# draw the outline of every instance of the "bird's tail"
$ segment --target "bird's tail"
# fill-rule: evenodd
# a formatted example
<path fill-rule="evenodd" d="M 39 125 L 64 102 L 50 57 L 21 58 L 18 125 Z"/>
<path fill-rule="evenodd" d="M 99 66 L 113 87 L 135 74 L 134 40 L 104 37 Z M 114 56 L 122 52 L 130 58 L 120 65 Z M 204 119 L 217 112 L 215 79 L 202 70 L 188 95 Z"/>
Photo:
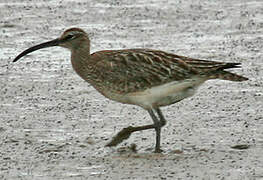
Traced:
<path fill-rule="evenodd" d="M 241 81 L 245 81 L 249 79 L 240 75 L 237 75 L 237 74 L 226 71 L 224 71 L 225 69 L 234 68 L 240 68 L 240 63 L 226 63 L 226 64 L 220 67 L 213 72 L 211 72 L 209 78 L 214 79 L 220 79 L 225 80 L 236 81 L 240 82 Z"/>
<path fill-rule="evenodd" d="M 225 71 L 221 71 L 214 74 L 212 74 L 208 77 L 211 79 L 219 79 L 226 80 L 235 81 L 239 82 L 248 80 L 249 79 L 240 75 L 237 75 L 237 74 Z"/>

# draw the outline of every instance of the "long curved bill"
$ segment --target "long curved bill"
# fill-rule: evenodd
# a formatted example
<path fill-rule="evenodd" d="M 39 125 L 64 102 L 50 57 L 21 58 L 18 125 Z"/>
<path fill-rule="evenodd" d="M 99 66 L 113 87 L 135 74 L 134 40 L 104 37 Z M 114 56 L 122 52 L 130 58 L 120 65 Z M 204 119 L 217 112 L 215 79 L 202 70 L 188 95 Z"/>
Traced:
<path fill-rule="evenodd" d="M 28 54 L 32 52 L 40 49 L 54 46 L 58 46 L 63 40 L 62 40 L 58 38 L 44 43 L 42 43 L 40 44 L 32 47 L 28 49 L 27 49 L 18 55 L 13 61 L 14 62 L 18 61 L 19 59 Z"/>

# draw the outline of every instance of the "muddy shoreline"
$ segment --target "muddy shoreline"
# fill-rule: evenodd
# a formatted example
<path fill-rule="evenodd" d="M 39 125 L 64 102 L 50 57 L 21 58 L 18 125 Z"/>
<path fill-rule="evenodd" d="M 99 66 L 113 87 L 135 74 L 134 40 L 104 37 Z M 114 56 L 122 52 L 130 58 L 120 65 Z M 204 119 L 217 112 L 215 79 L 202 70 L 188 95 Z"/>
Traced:
<path fill-rule="evenodd" d="M 35 179 L 72 179 L 76 180 L 89 179 L 234 179 L 263 179 L 263 95 L 262 91 L 263 83 L 263 52 L 263 40 L 262 36 L 263 26 L 263 2 L 259 0 L 207 1 L 146 1 L 146 0 L 131 2 L 114 1 L 110 3 L 106 1 L 48 1 L 44 0 L 30 1 L 3 0 L 0 4 L 0 45 L 0 118 L 0 179 Z M 152 121 L 147 113 L 138 107 L 116 103 L 106 99 L 74 72 L 70 63 L 70 53 L 61 48 L 53 48 L 45 49 L 29 55 L 15 64 L 10 63 L 17 54 L 31 46 L 58 37 L 68 27 L 80 27 L 90 34 L 92 52 L 105 49 L 144 48 L 158 49 L 195 58 L 242 63 L 242 68 L 234 71 L 249 78 L 249 81 L 239 83 L 215 80 L 208 82 L 201 87 L 196 95 L 179 103 L 163 108 L 168 123 L 164 128 L 162 135 L 163 154 L 153 154 L 154 130 L 135 133 L 127 140 L 116 148 L 108 148 L 104 147 L 119 130 L 130 125 L 145 125 Z M 131 152 L 128 147 L 134 143 L 138 153 Z M 245 145 L 238 148 L 232 148 L 238 145 Z"/>

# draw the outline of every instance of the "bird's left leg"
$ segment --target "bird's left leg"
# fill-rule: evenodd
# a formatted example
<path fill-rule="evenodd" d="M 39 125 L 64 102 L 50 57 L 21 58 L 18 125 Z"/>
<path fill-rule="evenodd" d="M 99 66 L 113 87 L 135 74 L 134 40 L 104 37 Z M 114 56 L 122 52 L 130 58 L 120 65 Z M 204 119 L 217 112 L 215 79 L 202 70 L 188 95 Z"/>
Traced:
<path fill-rule="evenodd" d="M 155 108 L 152 110 L 153 109 L 148 110 L 149 113 L 151 117 L 154 122 L 156 134 L 156 139 L 155 152 L 158 153 L 162 152 L 160 144 L 161 140 L 161 129 L 166 123 L 166 121 L 160 109 L 159 108 Z M 159 118 L 158 120 L 157 116 L 154 113 L 154 111 L 156 111 Z"/>

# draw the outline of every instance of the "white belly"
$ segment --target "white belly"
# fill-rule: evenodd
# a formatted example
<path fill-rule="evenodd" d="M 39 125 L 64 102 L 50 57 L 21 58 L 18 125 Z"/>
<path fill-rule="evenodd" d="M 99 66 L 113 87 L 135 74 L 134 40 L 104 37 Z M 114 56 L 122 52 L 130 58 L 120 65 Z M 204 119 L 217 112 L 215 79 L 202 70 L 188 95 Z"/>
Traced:
<path fill-rule="evenodd" d="M 182 81 L 176 81 L 165 84 L 158 86 L 153 87 L 140 92 L 130 93 L 122 97 L 124 102 L 131 104 L 134 104 L 143 107 L 144 109 L 148 109 L 156 107 L 164 106 L 172 104 L 182 100 L 183 99 L 191 96 L 194 95 L 198 87 L 203 83 L 204 83 L 205 79 L 199 78 L 193 78 L 195 79 L 190 79 Z"/>

